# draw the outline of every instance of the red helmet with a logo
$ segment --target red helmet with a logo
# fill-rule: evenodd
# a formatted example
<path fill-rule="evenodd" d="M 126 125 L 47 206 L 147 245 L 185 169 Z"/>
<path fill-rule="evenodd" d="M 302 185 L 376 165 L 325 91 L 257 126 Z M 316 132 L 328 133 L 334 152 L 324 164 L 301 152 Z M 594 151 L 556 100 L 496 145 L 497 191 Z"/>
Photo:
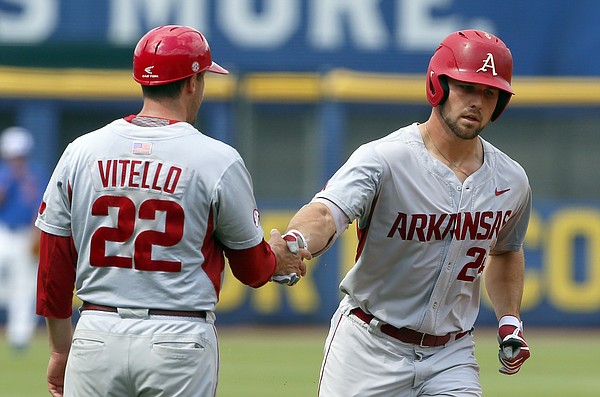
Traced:
<path fill-rule="evenodd" d="M 142 85 L 150 86 L 165 84 L 186 78 L 201 72 L 206 71 L 222 74 L 228 74 L 228 71 L 216 63 L 212 61 L 209 45 L 206 39 L 198 30 L 186 26 L 168 25 L 155 28 L 144 35 L 135 47 L 133 61 L 133 78 Z"/>
<path fill-rule="evenodd" d="M 460 81 L 491 86 L 500 89 L 500 95 L 491 120 L 495 121 L 504 110 L 514 92 L 511 86 L 513 64 L 511 52 L 501 40 L 495 36 L 479 30 L 463 30 L 451 34 L 443 40 L 431 58 L 427 73 L 426 84 L 427 98 L 430 104 L 435 107 L 444 102 L 448 95 L 448 86 L 446 80 L 439 77 L 446 76 Z"/>

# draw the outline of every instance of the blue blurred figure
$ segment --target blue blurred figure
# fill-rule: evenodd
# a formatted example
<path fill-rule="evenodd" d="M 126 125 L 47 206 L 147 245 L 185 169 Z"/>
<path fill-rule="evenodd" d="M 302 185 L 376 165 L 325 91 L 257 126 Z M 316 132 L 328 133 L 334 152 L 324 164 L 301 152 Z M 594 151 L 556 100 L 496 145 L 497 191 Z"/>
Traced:
<path fill-rule="evenodd" d="M 0 155 L 2 160 L 0 164 L 0 273 L 3 284 L 0 290 L 6 303 L 7 323 L 6 332 L 9 343 L 16 350 L 21 350 L 27 347 L 31 340 L 35 331 L 38 319 L 35 313 L 35 295 L 38 257 L 39 253 L 39 232 L 33 225 L 46 183 L 40 172 L 28 161 L 34 146 L 32 134 L 27 129 L 19 127 L 10 127 L 0 134 Z"/>

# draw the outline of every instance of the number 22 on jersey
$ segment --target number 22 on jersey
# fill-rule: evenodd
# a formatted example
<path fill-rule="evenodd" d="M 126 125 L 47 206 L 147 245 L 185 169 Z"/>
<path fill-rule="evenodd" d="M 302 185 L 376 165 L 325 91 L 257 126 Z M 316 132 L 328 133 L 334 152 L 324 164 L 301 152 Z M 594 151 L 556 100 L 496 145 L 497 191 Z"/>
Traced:
<path fill-rule="evenodd" d="M 117 210 L 117 225 L 113 227 L 102 226 L 94 232 L 91 239 L 90 256 L 90 266 L 103 267 L 134 268 L 138 270 L 149 271 L 181 272 L 181 261 L 173 261 L 152 259 L 152 246 L 171 247 L 182 241 L 184 227 L 184 210 L 178 203 L 166 200 L 150 199 L 142 202 L 138 209 L 135 204 L 130 198 L 122 196 L 105 195 L 96 199 L 92 206 L 92 216 L 108 216 L 110 207 Z M 155 220 L 158 212 L 164 212 L 165 218 L 164 231 L 150 230 L 144 230 L 135 237 L 132 256 L 106 255 L 106 242 L 125 243 L 134 237 L 135 226 L 138 220 Z"/>

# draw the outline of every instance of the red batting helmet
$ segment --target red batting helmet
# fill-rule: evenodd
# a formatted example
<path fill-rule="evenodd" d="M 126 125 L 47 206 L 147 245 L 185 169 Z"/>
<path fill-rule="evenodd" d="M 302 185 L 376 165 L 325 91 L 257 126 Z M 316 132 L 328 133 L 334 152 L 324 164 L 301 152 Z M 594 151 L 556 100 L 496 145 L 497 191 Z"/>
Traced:
<path fill-rule="evenodd" d="M 164 84 L 183 79 L 204 71 L 208 71 L 221 74 L 228 74 L 228 71 L 216 63 L 212 61 L 209 45 L 206 39 L 198 30 L 186 26 L 168 25 L 155 28 L 144 35 L 135 47 L 133 61 L 133 78 L 142 85 L 150 86 Z"/>
<path fill-rule="evenodd" d="M 495 121 L 504 110 L 514 92 L 511 86 L 511 81 L 513 64 L 511 52 L 500 39 L 486 32 L 475 30 L 463 30 L 451 34 L 443 40 L 431 58 L 427 73 L 426 84 L 427 98 L 430 104 L 435 107 L 444 102 L 448 95 L 448 87 L 445 79 L 439 77 L 446 76 L 460 81 L 491 86 L 500 89 L 500 94 L 496 107 L 490 121 Z"/>

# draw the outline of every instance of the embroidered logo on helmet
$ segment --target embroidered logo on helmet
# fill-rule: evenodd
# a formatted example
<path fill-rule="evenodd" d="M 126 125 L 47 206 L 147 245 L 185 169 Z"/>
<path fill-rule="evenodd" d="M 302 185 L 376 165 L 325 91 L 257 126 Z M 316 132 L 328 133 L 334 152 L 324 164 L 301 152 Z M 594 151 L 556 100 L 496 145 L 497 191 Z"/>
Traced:
<path fill-rule="evenodd" d="M 496 72 L 494 59 L 492 53 L 487 53 L 487 58 L 483 60 L 483 66 L 476 71 L 477 72 L 487 72 L 489 67 L 490 70 L 491 69 L 493 76 L 497 76 L 497 72 Z"/>
<path fill-rule="evenodd" d="M 160 77 L 158 75 L 153 73 L 153 68 L 156 66 L 152 65 L 154 66 L 150 66 L 143 69 L 147 73 L 142 75 L 142 78 L 146 79 L 151 78 L 156 78 Z"/>
<path fill-rule="evenodd" d="M 192 67 L 192 71 L 196 73 L 197 72 L 201 69 L 200 68 L 199 62 L 195 61 L 192 64 L 191 69 Z"/>

